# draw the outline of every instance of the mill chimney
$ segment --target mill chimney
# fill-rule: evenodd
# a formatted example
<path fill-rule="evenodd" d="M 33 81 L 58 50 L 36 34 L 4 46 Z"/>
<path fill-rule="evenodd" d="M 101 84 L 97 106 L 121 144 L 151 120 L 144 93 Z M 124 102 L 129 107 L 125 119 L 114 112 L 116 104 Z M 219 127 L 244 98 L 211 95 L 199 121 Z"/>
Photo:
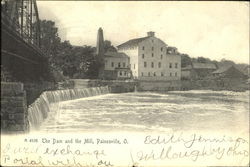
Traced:
<path fill-rule="evenodd" d="M 151 31 L 149 32 L 147 32 L 147 36 L 150 37 L 154 37 L 155 36 L 155 32 Z"/>
<path fill-rule="evenodd" d="M 101 27 L 98 29 L 97 41 L 96 52 L 96 54 L 99 56 L 103 56 L 104 52 L 104 44 L 103 31 Z"/>

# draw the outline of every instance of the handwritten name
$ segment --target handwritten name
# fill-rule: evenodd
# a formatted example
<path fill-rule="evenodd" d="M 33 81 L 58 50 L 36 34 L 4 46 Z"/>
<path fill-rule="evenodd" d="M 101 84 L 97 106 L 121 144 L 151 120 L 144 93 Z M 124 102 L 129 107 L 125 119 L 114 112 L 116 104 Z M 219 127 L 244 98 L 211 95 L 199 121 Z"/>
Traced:
<path fill-rule="evenodd" d="M 173 159 L 190 158 L 194 161 L 198 161 L 196 160 L 200 157 L 216 156 L 214 157 L 219 160 L 226 156 L 240 156 L 244 158 L 249 156 L 249 151 L 246 149 L 240 148 L 241 143 L 236 140 L 235 139 L 235 143 L 230 146 L 224 147 L 219 146 L 215 147 L 211 144 L 208 148 L 205 144 L 203 147 L 198 147 L 202 149 L 190 149 L 191 145 L 185 146 L 186 148 L 190 148 L 186 151 L 175 151 L 171 145 L 166 148 L 164 146 L 159 150 L 151 150 L 148 152 L 142 151 L 138 151 L 136 155 L 137 159 L 140 161 L 159 160 L 163 160 L 167 159 L 171 160 Z"/>
<path fill-rule="evenodd" d="M 191 148 L 196 142 L 201 143 L 222 143 L 229 142 L 244 143 L 248 143 L 248 141 L 244 139 L 239 137 L 235 139 L 231 138 L 233 137 L 228 137 L 224 136 L 220 138 L 206 138 L 201 135 L 192 134 L 189 139 L 183 137 L 183 133 L 181 133 L 177 136 L 174 134 L 169 135 L 171 136 L 158 136 L 154 137 L 150 135 L 146 136 L 144 140 L 144 144 L 173 144 L 182 142 L 186 148 Z"/>

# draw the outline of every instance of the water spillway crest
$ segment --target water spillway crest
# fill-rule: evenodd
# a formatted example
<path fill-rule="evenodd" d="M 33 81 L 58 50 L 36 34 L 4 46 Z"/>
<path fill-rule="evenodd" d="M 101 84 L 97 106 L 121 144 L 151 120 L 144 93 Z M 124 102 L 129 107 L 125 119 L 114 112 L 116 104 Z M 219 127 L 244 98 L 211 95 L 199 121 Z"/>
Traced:
<path fill-rule="evenodd" d="M 48 91 L 44 92 L 36 99 L 34 103 L 31 104 L 28 108 L 28 118 L 31 129 L 38 129 L 43 122 L 48 116 L 48 113 L 58 111 L 59 109 L 59 102 L 64 101 L 77 99 L 87 97 L 100 95 L 109 93 L 109 89 L 106 85 L 106 87 L 96 87 L 81 89 L 72 89 L 64 90 Z"/>

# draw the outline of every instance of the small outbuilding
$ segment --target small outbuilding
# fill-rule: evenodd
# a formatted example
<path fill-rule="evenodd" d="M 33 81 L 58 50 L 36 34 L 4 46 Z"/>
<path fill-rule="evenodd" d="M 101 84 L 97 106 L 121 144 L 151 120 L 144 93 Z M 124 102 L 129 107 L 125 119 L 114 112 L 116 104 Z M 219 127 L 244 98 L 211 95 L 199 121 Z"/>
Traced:
<path fill-rule="evenodd" d="M 213 76 L 219 78 L 237 79 L 245 79 L 247 76 L 242 72 L 235 67 L 233 66 L 223 66 L 225 67 L 220 67 L 220 68 L 213 72 L 212 73 Z"/>
<path fill-rule="evenodd" d="M 192 65 L 188 65 L 187 67 L 182 68 L 182 79 L 193 79 L 191 80 L 201 79 L 206 77 L 210 75 L 211 75 L 211 73 L 217 69 L 216 65 L 212 63 L 192 63 Z"/>

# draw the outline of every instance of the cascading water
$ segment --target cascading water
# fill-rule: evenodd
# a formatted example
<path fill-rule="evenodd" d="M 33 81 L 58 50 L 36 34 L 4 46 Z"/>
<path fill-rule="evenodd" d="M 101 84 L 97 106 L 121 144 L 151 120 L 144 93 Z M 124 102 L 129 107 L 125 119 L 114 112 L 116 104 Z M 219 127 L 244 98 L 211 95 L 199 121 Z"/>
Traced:
<path fill-rule="evenodd" d="M 36 101 L 29 106 L 28 111 L 28 117 L 31 129 L 38 129 L 44 120 L 46 117 L 47 119 L 48 112 L 56 111 L 60 108 L 59 107 L 58 103 L 62 101 L 72 100 L 86 97 L 100 95 L 109 93 L 109 89 L 107 85 L 106 87 L 95 87 L 82 89 L 78 89 L 60 90 L 43 92 L 40 96 L 40 97 L 36 99 Z"/>

